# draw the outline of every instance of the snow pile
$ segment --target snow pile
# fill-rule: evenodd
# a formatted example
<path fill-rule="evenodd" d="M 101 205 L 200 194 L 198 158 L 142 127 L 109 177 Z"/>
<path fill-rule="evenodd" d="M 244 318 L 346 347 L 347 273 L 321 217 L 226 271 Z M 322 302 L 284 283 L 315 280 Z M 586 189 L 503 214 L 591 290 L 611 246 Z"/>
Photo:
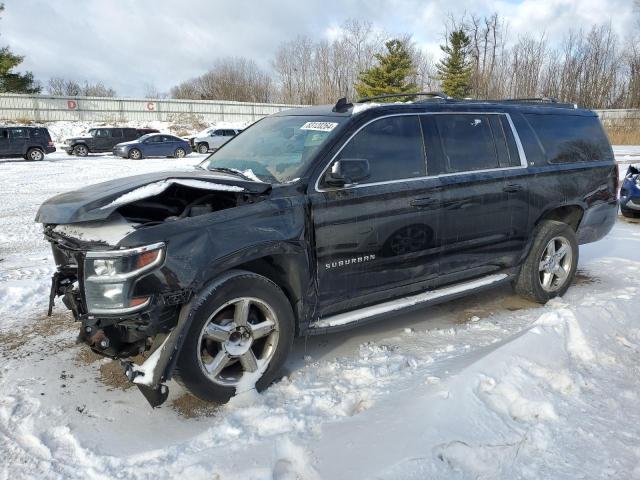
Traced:
<path fill-rule="evenodd" d="M 174 184 L 181 185 L 198 189 L 213 191 L 219 191 L 240 192 L 245 190 L 242 187 L 192 179 L 168 178 L 168 179 L 146 185 L 133 190 L 119 197 L 105 206 L 100 208 L 107 209 L 127 204 L 146 198 L 152 197 L 158 195 Z"/>
<path fill-rule="evenodd" d="M 84 135 L 90 128 L 109 127 L 150 128 L 156 129 L 164 133 L 176 134 L 176 128 L 182 131 L 186 128 L 190 135 L 194 135 L 205 132 L 213 128 L 243 129 L 248 127 L 253 121 L 229 122 L 214 122 L 205 129 L 199 132 L 199 128 L 189 127 L 182 124 L 175 124 L 174 122 L 154 121 L 147 122 L 140 121 L 117 122 L 113 123 L 81 121 L 55 121 L 44 123 L 40 125 L 48 128 L 53 141 L 57 144 L 63 144 L 65 139 Z"/>
<path fill-rule="evenodd" d="M 58 233 L 64 236 L 90 242 L 102 242 L 108 245 L 114 246 L 127 235 L 135 230 L 136 223 L 129 222 L 121 216 L 117 215 L 109 221 L 103 221 L 81 222 L 73 224 L 63 225 L 59 225 L 54 228 L 54 232 Z"/>

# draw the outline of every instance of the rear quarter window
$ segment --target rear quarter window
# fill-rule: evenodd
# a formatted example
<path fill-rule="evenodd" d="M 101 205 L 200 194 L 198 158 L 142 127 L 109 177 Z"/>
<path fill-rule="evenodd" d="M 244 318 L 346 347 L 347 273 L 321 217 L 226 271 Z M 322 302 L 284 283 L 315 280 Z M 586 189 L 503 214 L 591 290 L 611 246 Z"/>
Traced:
<path fill-rule="evenodd" d="M 524 116 L 536 134 L 545 151 L 548 163 L 573 163 L 606 160 L 613 160 L 613 153 L 611 147 L 598 118 L 594 116 L 560 115 L 547 114 L 525 114 Z"/>

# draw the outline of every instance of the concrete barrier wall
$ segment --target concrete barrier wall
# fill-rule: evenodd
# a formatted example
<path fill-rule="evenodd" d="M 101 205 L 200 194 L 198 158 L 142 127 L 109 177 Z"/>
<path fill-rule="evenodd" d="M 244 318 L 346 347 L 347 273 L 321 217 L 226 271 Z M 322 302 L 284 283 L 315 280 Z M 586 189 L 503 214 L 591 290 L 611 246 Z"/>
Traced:
<path fill-rule="evenodd" d="M 37 95 L 0 94 L 0 120 L 7 121 L 25 120 L 38 122 L 57 121 L 89 121 L 112 122 L 139 121 L 159 121 L 174 122 L 191 118 L 197 118 L 205 122 L 226 121 L 254 121 L 267 115 L 298 106 L 298 105 L 251 103 L 224 101 L 166 100 L 123 98 L 83 97 L 72 97 Z"/>

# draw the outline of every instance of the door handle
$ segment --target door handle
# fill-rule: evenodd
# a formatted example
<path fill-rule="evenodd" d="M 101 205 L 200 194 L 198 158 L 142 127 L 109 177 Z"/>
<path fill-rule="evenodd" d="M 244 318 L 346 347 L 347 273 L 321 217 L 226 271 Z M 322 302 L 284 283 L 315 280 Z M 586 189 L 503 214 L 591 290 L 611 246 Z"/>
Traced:
<path fill-rule="evenodd" d="M 507 193 L 515 193 L 523 190 L 523 186 L 520 184 L 507 184 L 507 185 L 503 187 L 503 191 Z"/>
<path fill-rule="evenodd" d="M 420 198 L 414 199 L 410 201 L 410 205 L 413 207 L 419 208 L 433 206 L 437 204 L 438 200 L 434 198 L 428 197 L 423 197 L 425 198 Z"/>

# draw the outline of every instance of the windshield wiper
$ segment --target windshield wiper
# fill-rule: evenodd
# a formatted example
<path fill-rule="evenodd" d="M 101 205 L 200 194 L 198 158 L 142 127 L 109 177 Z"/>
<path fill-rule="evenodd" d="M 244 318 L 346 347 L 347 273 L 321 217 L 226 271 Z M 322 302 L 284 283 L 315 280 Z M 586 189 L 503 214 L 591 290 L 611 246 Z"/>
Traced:
<path fill-rule="evenodd" d="M 255 182 L 255 180 L 246 175 L 240 171 L 232 168 L 222 167 L 211 167 L 207 170 L 214 171 L 218 171 L 224 173 L 228 173 L 239 177 L 245 180 Z"/>

